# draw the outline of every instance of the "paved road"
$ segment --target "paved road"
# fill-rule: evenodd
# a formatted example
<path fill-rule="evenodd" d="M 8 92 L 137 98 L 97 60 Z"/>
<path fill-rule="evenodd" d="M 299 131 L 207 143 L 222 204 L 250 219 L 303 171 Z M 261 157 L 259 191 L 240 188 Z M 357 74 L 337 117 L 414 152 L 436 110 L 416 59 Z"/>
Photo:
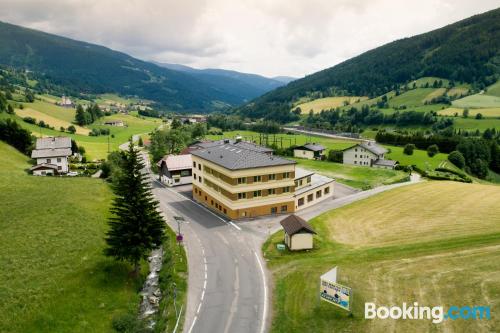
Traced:
<path fill-rule="evenodd" d="M 267 301 L 268 297 L 267 282 L 260 251 L 263 238 L 245 230 L 221 218 L 172 189 L 165 187 L 153 179 L 153 192 L 160 202 L 160 206 L 172 230 L 177 230 L 177 225 L 172 216 L 183 216 L 188 222 L 181 224 L 181 232 L 184 236 L 188 259 L 189 273 L 188 280 L 189 287 L 184 332 L 206 332 L 237 333 L 241 332 L 262 333 L 267 329 Z"/>

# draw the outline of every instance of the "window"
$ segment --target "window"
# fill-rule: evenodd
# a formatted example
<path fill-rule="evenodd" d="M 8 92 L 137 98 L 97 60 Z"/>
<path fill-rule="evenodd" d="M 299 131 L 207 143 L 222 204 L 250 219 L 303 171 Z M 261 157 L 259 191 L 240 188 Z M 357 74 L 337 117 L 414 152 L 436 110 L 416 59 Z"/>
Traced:
<path fill-rule="evenodd" d="M 284 172 L 283 174 L 283 178 L 289 178 L 290 177 L 290 173 L 288 172 Z"/>
<path fill-rule="evenodd" d="M 299 198 L 298 201 L 298 206 L 300 206 L 304 205 L 304 198 Z"/>
<path fill-rule="evenodd" d="M 269 177 L 269 180 L 276 180 L 276 175 L 275 174 L 271 174 L 267 177 Z"/>
<path fill-rule="evenodd" d="M 225 207 L 223 210 L 224 214 L 227 214 L 227 209 Z"/>
<path fill-rule="evenodd" d="M 314 200 L 314 195 L 313 194 L 309 194 L 307 197 L 307 201 L 310 202 Z"/>
<path fill-rule="evenodd" d="M 214 205 L 214 201 L 212 199 L 211 201 L 211 205 Z"/>
<path fill-rule="evenodd" d="M 219 207 L 218 202 L 217 204 L 216 202 L 215 206 L 218 210 Z"/>
<path fill-rule="evenodd" d="M 354 164 L 357 164 L 357 161 L 354 161 Z"/>
<path fill-rule="evenodd" d="M 193 167 L 196 168 L 196 163 L 197 162 L 193 161 Z"/>
<path fill-rule="evenodd" d="M 319 189 L 316 193 L 316 198 L 320 198 L 322 195 L 322 191 L 320 190 Z"/>
<path fill-rule="evenodd" d="M 246 193 L 244 192 L 240 193 L 238 193 L 238 199 L 246 199 Z"/>
<path fill-rule="evenodd" d="M 355 158 L 357 158 L 357 154 L 355 154 Z"/>
<path fill-rule="evenodd" d="M 199 176 L 199 182 L 202 182 L 202 178 L 203 177 Z"/>
<path fill-rule="evenodd" d="M 51 163 L 51 159 L 46 159 L 46 163 L 50 164 Z"/>
<path fill-rule="evenodd" d="M 254 176 L 254 177 L 253 181 L 256 182 L 261 182 L 261 176 Z"/>
<path fill-rule="evenodd" d="M 307 183 L 311 183 L 311 176 L 310 176 L 308 177 L 307 178 Z"/>
<path fill-rule="evenodd" d="M 254 197 L 258 197 L 261 196 L 261 190 L 256 190 L 258 191 L 254 191 L 253 194 Z"/>
<path fill-rule="evenodd" d="M 205 201 L 207 201 L 207 196 L 205 196 Z"/>
<path fill-rule="evenodd" d="M 329 194 L 330 190 L 330 187 L 326 187 L 324 190 L 324 194 L 327 195 L 325 194 Z"/>
<path fill-rule="evenodd" d="M 283 192 L 286 193 L 290 192 L 290 187 L 288 186 L 283 188 Z"/>
<path fill-rule="evenodd" d="M 197 188 L 194 188 L 195 195 L 196 194 L 197 194 L 198 191 Z"/>
<path fill-rule="evenodd" d="M 245 184 L 246 182 L 246 177 L 240 177 L 239 179 L 238 177 L 237 183 L 240 184 Z"/>
<path fill-rule="evenodd" d="M 355 152 L 359 151 L 357 150 L 359 149 L 355 148 Z"/>
<path fill-rule="evenodd" d="M 58 170 L 62 170 L 62 166 L 58 166 Z"/>
<path fill-rule="evenodd" d="M 61 162 L 61 158 L 57 158 L 57 162 L 61 163 L 59 162 Z"/>
<path fill-rule="evenodd" d="M 287 207 L 288 206 L 284 205 L 282 206 L 281 207 L 281 211 L 282 213 L 287 211 Z"/>
<path fill-rule="evenodd" d="M 303 184 L 303 180 L 301 180 L 303 179 L 299 180 L 299 186 L 302 186 Z"/>
<path fill-rule="evenodd" d="M 197 179 L 197 175 L 194 173 L 193 172 L 193 176 L 195 180 Z"/>
<path fill-rule="evenodd" d="M 277 207 L 271 207 L 271 214 L 276 214 L 277 212 Z"/>
<path fill-rule="evenodd" d="M 276 194 L 276 193 L 275 189 L 268 189 L 268 195 L 272 195 Z"/>

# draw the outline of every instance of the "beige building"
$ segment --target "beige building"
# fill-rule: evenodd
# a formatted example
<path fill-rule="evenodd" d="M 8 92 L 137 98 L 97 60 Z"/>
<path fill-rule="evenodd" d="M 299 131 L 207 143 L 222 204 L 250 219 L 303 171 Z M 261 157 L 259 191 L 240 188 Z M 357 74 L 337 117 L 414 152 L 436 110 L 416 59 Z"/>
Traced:
<path fill-rule="evenodd" d="M 198 202 L 232 219 L 250 218 L 264 215 L 292 213 L 333 197 L 334 180 L 300 168 L 296 168 L 296 162 L 272 155 L 271 149 L 242 141 L 223 140 L 218 141 L 199 143 L 199 146 L 191 150 L 192 168 L 193 198 Z"/>
<path fill-rule="evenodd" d="M 296 250 L 313 249 L 313 235 L 316 233 L 310 225 L 306 221 L 301 218 L 297 216 L 292 214 L 281 221 L 280 223 L 284 229 L 285 235 L 284 239 L 285 243 L 290 250 Z"/>
<path fill-rule="evenodd" d="M 373 167 L 389 169 L 393 169 L 398 162 L 391 160 L 385 160 L 385 154 L 387 153 L 387 149 L 379 145 L 373 141 L 366 141 L 368 142 L 363 142 L 349 148 L 343 150 L 343 164 L 348 164 L 353 165 Z"/>
<path fill-rule="evenodd" d="M 305 144 L 305 145 L 294 148 L 294 157 L 298 158 L 313 159 L 317 159 L 321 160 L 325 158 L 325 154 L 326 148 L 320 144 L 310 143 Z"/>
<path fill-rule="evenodd" d="M 168 186 L 176 186 L 188 184 L 192 184 L 192 159 L 190 154 L 183 155 L 167 155 L 162 158 L 157 164 L 159 168 L 159 180 Z"/>

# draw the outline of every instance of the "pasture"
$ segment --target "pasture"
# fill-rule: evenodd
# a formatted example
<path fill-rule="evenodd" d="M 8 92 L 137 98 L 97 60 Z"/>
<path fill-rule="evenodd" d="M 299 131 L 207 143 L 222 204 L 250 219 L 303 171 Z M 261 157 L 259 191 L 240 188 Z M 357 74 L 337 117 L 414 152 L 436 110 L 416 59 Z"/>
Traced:
<path fill-rule="evenodd" d="M 473 109 L 469 109 L 469 117 L 475 118 L 474 117 L 479 113 L 484 117 L 500 117 L 500 107 L 496 107 L 498 108 L 489 108 Z M 452 107 L 446 109 L 438 111 L 438 114 L 444 116 L 453 116 L 456 114 L 460 117 L 462 116 L 463 112 L 464 109 Z"/>
<path fill-rule="evenodd" d="M 272 332 L 410 332 L 490 332 L 500 325 L 500 318 L 493 313 L 500 303 L 500 224 L 498 224 L 500 192 L 500 186 L 427 181 L 423 183 L 397 188 L 328 212 L 310 221 L 318 233 L 315 237 L 315 249 L 305 252 L 277 252 L 276 245 L 283 242 L 284 233 L 280 231 L 270 237 L 263 247 L 263 252 L 273 276 L 274 291 Z M 374 302 L 378 305 L 388 306 L 415 302 L 427 306 L 443 305 L 446 311 L 450 306 L 483 305 L 490 306 L 492 310 L 491 320 L 445 320 L 439 324 L 434 324 L 429 320 L 364 320 L 364 302 Z M 330 304 L 319 300 L 319 275 L 338 265 L 339 273 L 339 283 L 353 288 L 353 306 L 352 315 Z"/>
<path fill-rule="evenodd" d="M 487 88 L 485 94 L 488 95 L 493 96 L 500 97 L 500 80 L 494 84 L 488 87 Z"/>
<path fill-rule="evenodd" d="M 102 253 L 104 246 L 104 235 L 108 227 L 106 222 L 112 195 L 108 185 L 103 180 L 87 178 L 37 177 L 28 175 L 25 170 L 29 168 L 28 158 L 4 143 L 0 142 L 0 251 L 0 281 L 0 332 L 112 332 L 111 321 L 115 315 L 136 310 L 139 299 L 137 290 L 141 283 L 129 278 L 130 267 L 106 257 Z"/>
<path fill-rule="evenodd" d="M 340 163 L 336 163 L 325 161 L 318 161 L 294 158 L 297 163 L 297 166 L 302 168 L 307 169 L 334 179 L 339 182 L 358 189 L 367 189 L 383 185 L 405 181 L 408 176 L 406 172 L 400 171 L 366 167 L 346 165 Z"/>
<path fill-rule="evenodd" d="M 301 114 L 308 114 L 312 110 L 315 114 L 323 110 L 327 110 L 334 109 L 338 107 L 342 107 L 347 104 L 349 105 L 361 102 L 367 100 L 367 97 L 359 96 L 343 96 L 341 97 L 329 97 L 316 99 L 314 100 L 296 105 L 292 108 L 301 107 Z"/>
<path fill-rule="evenodd" d="M 483 94 L 476 94 L 474 95 L 466 96 L 466 97 L 453 101 L 452 104 L 454 107 L 463 108 L 493 108 L 500 107 L 500 97 Z"/>
<path fill-rule="evenodd" d="M 436 88 L 418 88 L 410 90 L 403 93 L 388 100 L 388 102 L 391 107 L 398 107 L 404 105 L 409 108 L 423 105 L 427 98 L 431 95 L 441 91 L 442 88 L 434 89 Z"/>
<path fill-rule="evenodd" d="M 55 129 L 59 129 L 61 127 L 67 128 L 72 125 L 76 128 L 76 134 L 81 135 L 87 135 L 90 133 L 90 129 L 79 126 L 67 121 L 63 120 L 42 112 L 35 110 L 31 108 L 26 107 L 23 109 L 16 109 L 16 114 L 22 118 L 27 117 L 31 117 L 39 121 L 43 121 L 47 124 L 54 127 Z"/>
<path fill-rule="evenodd" d="M 407 155 L 403 153 L 403 147 L 384 145 L 387 149 L 390 149 L 390 153 L 386 154 L 386 158 L 398 161 L 402 165 L 415 165 L 423 170 L 433 170 L 441 165 L 440 164 L 447 161 L 447 154 L 439 153 L 433 157 L 429 157 L 426 151 L 418 149 L 414 149 L 413 155 Z"/>

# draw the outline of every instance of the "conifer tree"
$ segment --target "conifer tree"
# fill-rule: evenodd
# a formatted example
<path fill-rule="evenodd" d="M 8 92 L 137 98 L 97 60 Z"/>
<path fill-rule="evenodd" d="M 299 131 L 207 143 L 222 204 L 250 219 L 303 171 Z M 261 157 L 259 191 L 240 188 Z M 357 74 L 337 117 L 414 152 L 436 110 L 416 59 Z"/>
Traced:
<path fill-rule="evenodd" d="M 140 260 L 147 257 L 151 250 L 160 246 L 164 235 L 165 224 L 157 209 L 159 204 L 154 198 L 146 176 L 143 172 L 144 166 L 131 140 L 129 150 L 121 153 L 123 161 L 120 166 L 121 172 L 112 186 L 115 197 L 111 210 L 113 215 L 109 220 L 110 229 L 107 233 L 105 254 L 118 260 L 127 261 L 133 265 L 135 275 L 139 274 Z"/>

